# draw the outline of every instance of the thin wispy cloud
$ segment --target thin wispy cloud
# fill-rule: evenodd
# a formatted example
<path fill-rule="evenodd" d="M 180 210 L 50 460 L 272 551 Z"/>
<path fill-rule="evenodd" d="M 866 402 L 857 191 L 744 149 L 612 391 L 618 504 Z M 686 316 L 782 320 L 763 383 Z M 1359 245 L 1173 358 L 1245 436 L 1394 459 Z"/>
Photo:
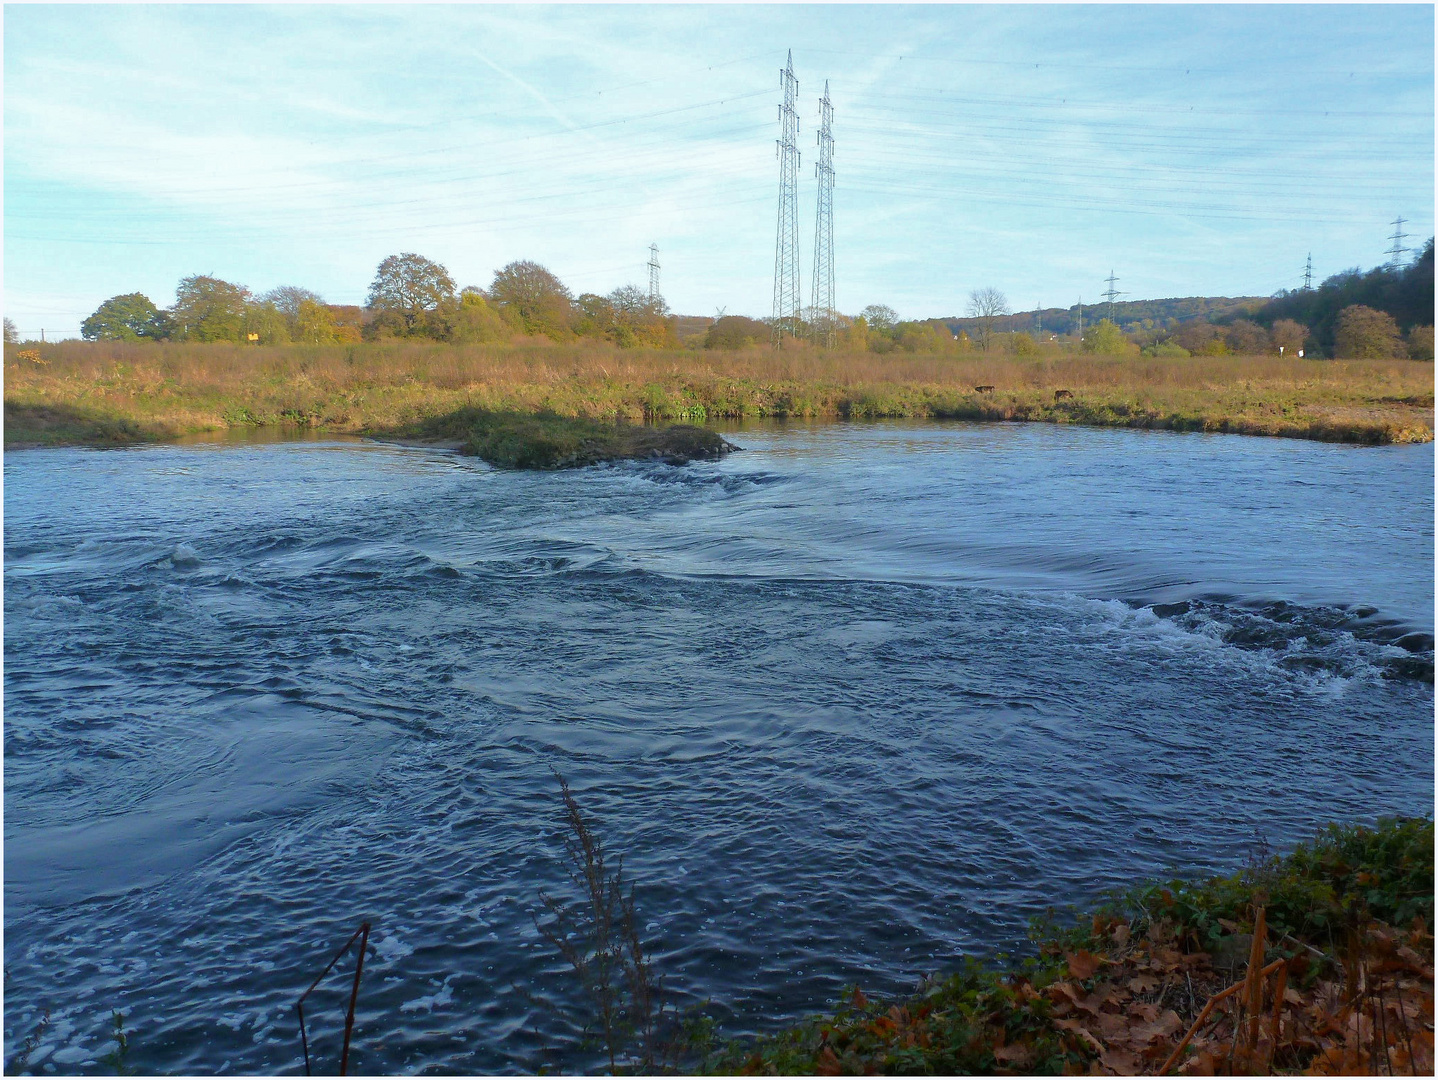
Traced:
<path fill-rule="evenodd" d="M 833 7 L 19 6 L 6 10 L 6 312 L 25 329 L 42 318 L 69 332 L 106 296 L 138 290 L 165 304 L 181 275 L 210 271 L 257 289 L 300 283 L 336 302 L 360 303 L 378 261 L 405 249 L 445 262 L 461 283 L 487 284 L 496 268 L 517 257 L 541 260 L 578 290 L 602 292 L 643 277 L 650 242 L 660 244 L 665 295 L 677 311 L 767 313 L 773 287 L 778 72 L 790 47 L 801 82 L 801 236 L 810 259 L 814 113 L 826 79 L 835 105 L 837 299 L 846 311 L 882 301 L 913 317 L 956 314 L 971 288 L 994 284 L 1021 306 L 1097 295 L 1111 266 L 1130 295 L 1264 294 L 1295 285 L 1309 250 L 1321 274 L 1380 261 L 1396 215 L 1419 240 L 1433 232 L 1433 22 L 1430 9 L 1411 7 Z"/>

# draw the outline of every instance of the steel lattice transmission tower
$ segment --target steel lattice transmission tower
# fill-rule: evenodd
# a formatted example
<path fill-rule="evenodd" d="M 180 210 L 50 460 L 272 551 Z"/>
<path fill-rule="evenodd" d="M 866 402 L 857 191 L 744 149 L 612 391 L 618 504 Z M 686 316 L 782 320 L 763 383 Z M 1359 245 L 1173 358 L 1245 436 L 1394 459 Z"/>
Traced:
<path fill-rule="evenodd" d="M 1114 302 L 1118 296 L 1125 294 L 1114 289 L 1114 285 L 1118 279 L 1111 268 L 1110 276 L 1106 280 L 1109 287 L 1107 291 L 1102 294 L 1108 303 L 1109 309 L 1109 319 L 1112 323 L 1114 319 Z"/>
<path fill-rule="evenodd" d="M 650 257 L 648 265 L 649 277 L 648 298 L 652 301 L 660 298 L 658 248 L 653 242 L 650 246 Z"/>
<path fill-rule="evenodd" d="M 1312 291 L 1312 258 L 1311 251 L 1308 255 L 1304 275 L 1304 291 Z"/>
<path fill-rule="evenodd" d="M 781 137 L 776 144 L 780 167 L 780 192 L 777 227 L 773 314 L 775 345 L 785 336 L 798 337 L 801 299 L 799 261 L 798 212 L 798 177 L 800 154 L 797 143 L 799 122 L 796 107 L 798 84 L 792 69 L 792 50 L 785 69 L 780 72 L 784 103 L 780 107 Z"/>
<path fill-rule="evenodd" d="M 1407 220 L 1400 217 L 1392 223 L 1396 231 L 1389 238 L 1393 245 L 1388 251 L 1390 265 L 1395 269 L 1401 268 L 1402 259 L 1409 249 L 1402 243 L 1408 237 L 1402 230 L 1402 226 Z"/>
<path fill-rule="evenodd" d="M 833 166 L 832 107 L 826 80 L 824 94 L 820 102 L 820 129 L 817 136 L 819 156 L 815 171 L 818 185 L 812 293 L 812 308 L 815 339 L 827 348 L 835 344 L 836 324 L 833 241 L 833 196 L 834 174 Z"/>

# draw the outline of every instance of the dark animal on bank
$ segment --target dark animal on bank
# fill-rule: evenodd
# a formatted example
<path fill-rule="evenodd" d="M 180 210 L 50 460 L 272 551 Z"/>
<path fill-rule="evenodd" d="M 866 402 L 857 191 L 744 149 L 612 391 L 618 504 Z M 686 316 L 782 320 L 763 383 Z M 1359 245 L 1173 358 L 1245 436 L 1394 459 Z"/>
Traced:
<path fill-rule="evenodd" d="M 993 392 L 995 388 L 993 385 L 979 385 L 974 387 L 975 392 L 979 393 L 988 394 Z"/>
<path fill-rule="evenodd" d="M 1066 389 L 1057 389 L 1054 393 L 1054 398 L 1055 402 L 1066 398 L 1070 399 L 1073 398 L 1073 391 Z"/>

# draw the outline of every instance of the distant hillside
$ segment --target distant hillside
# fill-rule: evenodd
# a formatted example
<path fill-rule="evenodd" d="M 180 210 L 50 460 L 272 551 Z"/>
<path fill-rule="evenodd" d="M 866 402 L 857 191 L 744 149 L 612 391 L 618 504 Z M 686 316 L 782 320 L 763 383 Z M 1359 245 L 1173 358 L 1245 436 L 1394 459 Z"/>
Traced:
<path fill-rule="evenodd" d="M 1268 297 L 1188 297 L 1114 302 L 1113 320 L 1127 332 L 1196 320 L 1217 320 L 1253 313 L 1269 301 Z M 1073 334 L 1078 330 L 1079 305 L 1066 309 L 1046 308 L 1036 314 L 1033 310 L 999 318 L 992 327 L 995 332 L 1031 331 L 1039 329 L 1048 334 Z M 946 325 L 952 335 L 962 330 L 974 337 L 980 323 L 978 319 L 953 316 L 928 322 Z M 1109 304 L 1083 304 L 1083 319 L 1086 326 L 1109 316 Z"/>

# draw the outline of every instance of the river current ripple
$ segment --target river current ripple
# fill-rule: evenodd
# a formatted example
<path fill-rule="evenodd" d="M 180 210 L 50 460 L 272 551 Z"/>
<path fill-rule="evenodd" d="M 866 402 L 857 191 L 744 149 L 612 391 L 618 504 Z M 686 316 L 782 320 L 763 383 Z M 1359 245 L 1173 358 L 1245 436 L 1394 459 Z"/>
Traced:
<path fill-rule="evenodd" d="M 1330 821 L 1432 811 L 1433 799 L 1433 447 L 1351 448 L 1283 440 L 1012 425 L 857 425 L 749 427 L 729 435 L 746 450 L 714 465 L 630 464 L 555 474 L 508 473 L 444 452 L 338 440 L 5 454 L 5 1016 L 7 1056 L 48 1008 L 52 1019 L 30 1061 L 39 1070 L 99 1072 L 112 1008 L 124 1011 L 142 1072 L 302 1072 L 295 998 L 362 917 L 375 924 L 355 1034 L 356 1072 L 519 1072 L 588 1062 L 565 1043 L 574 993 L 533 926 L 540 889 L 563 891 L 557 769 L 625 864 L 660 968 L 688 1002 L 707 998 L 730 1033 L 822 1008 L 847 983 L 895 993 L 961 957 L 1019 945 L 1028 917 L 1151 874 L 1232 869 L 1260 836 L 1277 848 Z M 313 1011 L 317 1054 L 337 1056 L 342 998 L 337 990 Z"/>

